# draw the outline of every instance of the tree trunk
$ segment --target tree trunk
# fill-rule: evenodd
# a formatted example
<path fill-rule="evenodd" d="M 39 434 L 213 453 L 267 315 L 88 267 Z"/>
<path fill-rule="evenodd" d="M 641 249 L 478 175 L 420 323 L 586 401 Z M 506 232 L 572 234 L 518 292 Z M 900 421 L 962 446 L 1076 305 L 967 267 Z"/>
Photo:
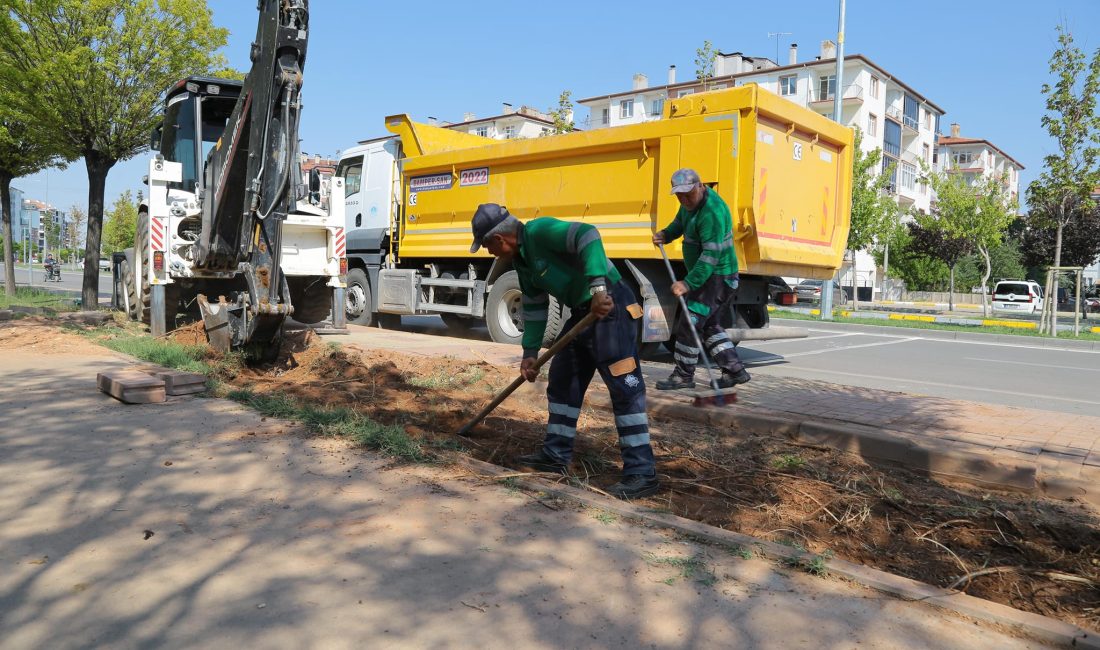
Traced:
<path fill-rule="evenodd" d="M 2 210 L 3 259 L 5 271 L 5 292 L 7 296 L 14 296 L 16 292 L 15 275 L 15 266 L 12 229 L 13 217 L 11 211 L 10 188 L 12 177 L 5 174 L 0 174 L 0 206 Z"/>
<path fill-rule="evenodd" d="M 954 311 L 955 276 L 955 266 L 953 265 L 949 267 L 950 272 L 949 277 L 949 312 Z"/>
<path fill-rule="evenodd" d="M 856 251 L 851 249 L 851 261 L 852 283 L 852 312 L 858 311 L 858 293 L 857 284 L 856 261 Z"/>
<path fill-rule="evenodd" d="M 987 249 L 984 245 L 977 247 L 985 260 L 986 270 L 982 280 L 982 308 L 983 318 L 988 317 L 987 294 L 987 288 L 988 280 L 991 275 L 991 258 Z"/>
<path fill-rule="evenodd" d="M 85 156 L 89 185 L 86 246 L 84 257 L 85 261 L 82 290 L 82 307 L 86 310 L 94 310 L 98 308 L 99 263 L 104 205 L 105 184 L 108 172 L 116 161 L 95 150 L 86 150 Z"/>
<path fill-rule="evenodd" d="M 1050 328 L 1051 336 L 1057 337 L 1057 294 L 1059 282 L 1058 281 L 1058 271 L 1055 271 L 1050 294 L 1046 296 L 1046 301 L 1050 306 Z M 1061 252 L 1063 237 L 1063 230 L 1065 221 L 1064 216 L 1064 207 L 1063 205 L 1062 218 L 1059 219 L 1056 231 L 1055 251 L 1053 267 L 1056 268 L 1061 266 Z"/>

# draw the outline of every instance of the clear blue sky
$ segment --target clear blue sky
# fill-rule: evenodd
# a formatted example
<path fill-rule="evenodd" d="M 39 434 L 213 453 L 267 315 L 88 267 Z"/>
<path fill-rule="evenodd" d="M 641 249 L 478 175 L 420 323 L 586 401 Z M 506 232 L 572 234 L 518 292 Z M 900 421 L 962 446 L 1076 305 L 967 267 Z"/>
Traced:
<path fill-rule="evenodd" d="M 665 83 L 669 64 L 676 64 L 680 81 L 694 75 L 695 50 L 709 39 L 719 51 L 775 58 L 776 44 L 768 32 L 793 32 L 780 41 L 781 63 L 791 42 L 798 42 L 800 61 L 818 55 L 821 40 L 836 38 L 839 1 L 825 0 L 750 3 L 701 1 L 680 4 L 665 2 L 599 3 L 568 0 L 541 4 L 504 2 L 422 3 L 411 5 L 350 0 L 313 1 L 301 128 L 303 151 L 331 156 L 361 139 L 384 134 L 383 118 L 395 112 L 459 122 L 466 111 L 482 116 L 499 114 L 502 102 L 545 109 L 555 106 L 561 90 L 572 90 L 574 99 L 630 89 L 633 73 L 646 73 L 652 85 Z M 940 128 L 959 121 L 963 136 L 985 138 L 1022 163 L 1021 192 L 1038 174 L 1052 146 L 1039 122 L 1045 105 L 1039 87 L 1049 79 L 1048 61 L 1056 43 L 1056 25 L 1067 22 L 1080 48 L 1089 53 L 1100 47 L 1100 0 L 933 0 L 888 4 L 866 0 L 847 0 L 846 54 L 862 53 L 946 111 Z M 87 206 L 87 179 L 83 161 L 77 161 L 66 171 L 51 170 L 13 182 L 31 198 L 46 200 L 63 209 Z M 233 66 L 247 71 L 249 44 L 256 33 L 255 3 L 238 0 L 210 0 L 215 23 L 232 31 L 225 53 Z M 147 154 L 115 165 L 107 180 L 106 205 L 111 205 L 123 190 L 141 190 Z"/>

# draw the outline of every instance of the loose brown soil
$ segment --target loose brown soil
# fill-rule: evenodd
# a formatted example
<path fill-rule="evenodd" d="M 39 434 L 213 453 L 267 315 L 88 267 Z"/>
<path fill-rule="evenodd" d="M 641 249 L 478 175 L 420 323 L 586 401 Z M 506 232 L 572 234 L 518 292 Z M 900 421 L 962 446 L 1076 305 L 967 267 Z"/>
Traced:
<path fill-rule="evenodd" d="M 805 447 L 763 435 L 735 438 L 726 432 L 680 422 L 655 421 L 651 428 L 663 490 L 645 502 L 656 508 L 722 528 L 807 549 L 825 559 L 835 556 L 943 587 L 955 586 L 966 593 L 1100 631 L 1100 516 L 1080 504 L 988 491 L 938 482 L 902 468 L 870 466 L 857 457 L 829 449 Z M 540 447 L 546 411 L 540 387 L 522 388 L 464 439 L 453 433 L 515 377 L 515 369 L 491 364 L 379 351 L 359 352 L 326 346 L 310 333 L 293 336 L 274 365 L 239 372 L 227 381 L 259 392 L 280 393 L 317 404 L 353 408 L 385 424 L 397 424 L 426 445 L 459 445 L 473 458 L 516 468 L 515 457 Z M 597 489 L 617 481 L 620 456 L 611 414 L 586 408 L 582 415 L 573 472 Z M 0 347 L 5 346 L 4 328 L 0 326 Z"/>

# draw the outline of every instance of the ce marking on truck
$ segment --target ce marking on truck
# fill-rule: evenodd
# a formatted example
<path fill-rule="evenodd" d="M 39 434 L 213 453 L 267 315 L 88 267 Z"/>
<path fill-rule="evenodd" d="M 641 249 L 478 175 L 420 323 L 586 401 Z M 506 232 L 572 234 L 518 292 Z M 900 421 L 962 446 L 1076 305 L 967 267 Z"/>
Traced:
<path fill-rule="evenodd" d="M 802 160 L 802 155 L 803 145 L 797 142 L 793 144 L 793 159 L 797 161 Z"/>

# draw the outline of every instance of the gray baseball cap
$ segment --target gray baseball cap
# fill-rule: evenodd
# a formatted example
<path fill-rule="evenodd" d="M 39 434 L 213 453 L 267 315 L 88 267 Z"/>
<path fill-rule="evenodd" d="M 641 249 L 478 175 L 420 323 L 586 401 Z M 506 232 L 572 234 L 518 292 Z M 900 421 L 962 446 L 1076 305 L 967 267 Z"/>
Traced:
<path fill-rule="evenodd" d="M 671 194 L 685 193 L 690 191 L 701 182 L 699 175 L 694 169 L 688 168 L 682 168 L 673 173 L 671 181 L 672 187 Z"/>

